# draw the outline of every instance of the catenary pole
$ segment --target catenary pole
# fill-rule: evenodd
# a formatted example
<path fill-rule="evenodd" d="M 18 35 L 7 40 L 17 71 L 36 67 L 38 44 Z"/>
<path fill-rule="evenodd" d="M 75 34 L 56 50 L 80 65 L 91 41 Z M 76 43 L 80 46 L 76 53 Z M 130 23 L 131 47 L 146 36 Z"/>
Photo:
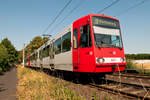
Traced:
<path fill-rule="evenodd" d="M 25 55 L 24 56 L 25 53 L 25 44 L 23 44 L 23 68 L 25 65 L 24 59 Z"/>

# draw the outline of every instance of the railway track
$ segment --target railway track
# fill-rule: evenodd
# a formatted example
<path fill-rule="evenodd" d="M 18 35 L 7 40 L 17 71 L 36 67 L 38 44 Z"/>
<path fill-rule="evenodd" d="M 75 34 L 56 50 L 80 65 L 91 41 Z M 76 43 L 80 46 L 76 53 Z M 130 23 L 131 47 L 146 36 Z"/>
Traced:
<path fill-rule="evenodd" d="M 138 74 L 128 74 L 130 73 L 124 74 L 125 73 L 121 74 L 123 73 L 119 74 L 118 73 L 116 74 L 111 74 L 114 76 L 129 77 L 130 78 L 137 78 L 146 79 L 150 79 L 150 75 Z"/>
<path fill-rule="evenodd" d="M 107 84 L 96 84 L 90 83 L 89 86 L 95 88 L 99 90 L 105 90 L 103 91 L 107 90 L 107 92 L 110 92 L 114 94 L 118 94 L 124 96 L 128 98 L 137 99 L 150 100 L 150 94 L 149 96 L 150 92 L 150 86 L 145 86 L 134 84 L 119 82 L 111 80 L 107 80 L 107 82 L 106 82 Z"/>
<path fill-rule="evenodd" d="M 122 74 L 115 74 L 117 73 L 113 74 L 106 75 L 106 79 L 121 82 L 119 81 L 126 83 L 137 85 L 141 85 L 145 87 L 150 87 L 150 75 L 136 74 L 124 74 L 120 73 Z"/>

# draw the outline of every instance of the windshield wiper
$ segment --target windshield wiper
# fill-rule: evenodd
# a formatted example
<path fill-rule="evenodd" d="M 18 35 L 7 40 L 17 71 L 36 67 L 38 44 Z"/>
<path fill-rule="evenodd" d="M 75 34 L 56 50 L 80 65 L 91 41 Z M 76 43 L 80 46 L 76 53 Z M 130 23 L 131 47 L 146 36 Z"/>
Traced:
<path fill-rule="evenodd" d="M 97 44 L 95 45 L 99 48 L 103 47 L 101 46 L 103 45 Z"/>
<path fill-rule="evenodd" d="M 120 48 L 122 51 L 122 47 L 113 45 L 111 46 L 115 48 Z"/>
<path fill-rule="evenodd" d="M 100 42 L 96 42 L 96 46 L 99 48 L 103 47 L 102 46 L 102 45 L 98 43 Z"/>

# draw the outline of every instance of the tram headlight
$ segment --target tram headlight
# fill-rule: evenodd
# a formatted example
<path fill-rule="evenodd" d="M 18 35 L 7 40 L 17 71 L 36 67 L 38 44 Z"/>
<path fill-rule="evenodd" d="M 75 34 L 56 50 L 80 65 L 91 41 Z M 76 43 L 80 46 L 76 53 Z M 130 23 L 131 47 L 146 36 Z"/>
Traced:
<path fill-rule="evenodd" d="M 105 59 L 103 58 L 97 58 L 96 61 L 98 63 L 104 63 L 105 61 Z"/>
<path fill-rule="evenodd" d="M 120 60 L 121 62 L 125 62 L 125 58 L 121 57 Z"/>

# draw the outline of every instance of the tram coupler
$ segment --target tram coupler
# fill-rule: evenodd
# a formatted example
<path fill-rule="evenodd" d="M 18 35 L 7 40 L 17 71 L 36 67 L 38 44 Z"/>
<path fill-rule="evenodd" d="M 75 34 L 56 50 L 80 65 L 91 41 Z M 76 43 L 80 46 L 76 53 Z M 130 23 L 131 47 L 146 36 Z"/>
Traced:
<path fill-rule="evenodd" d="M 112 65 L 112 72 L 115 72 L 115 69 L 119 67 L 119 65 Z"/>

